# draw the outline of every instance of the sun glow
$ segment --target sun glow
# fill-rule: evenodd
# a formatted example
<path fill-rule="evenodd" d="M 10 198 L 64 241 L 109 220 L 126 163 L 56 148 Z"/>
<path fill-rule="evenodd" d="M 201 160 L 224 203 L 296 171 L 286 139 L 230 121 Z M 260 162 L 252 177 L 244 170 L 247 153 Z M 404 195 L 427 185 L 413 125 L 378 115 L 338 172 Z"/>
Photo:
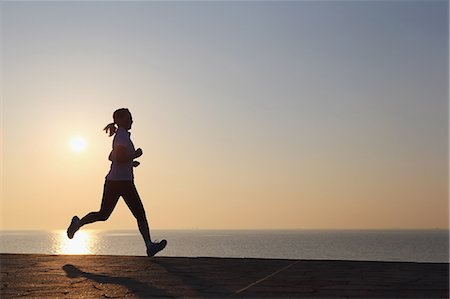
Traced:
<path fill-rule="evenodd" d="M 72 151 L 76 153 L 78 153 L 82 152 L 86 149 L 87 145 L 87 144 L 84 138 L 80 136 L 72 136 L 69 141 L 69 145 Z"/>
<path fill-rule="evenodd" d="M 58 231 L 57 236 L 57 240 L 55 240 L 54 248 L 55 254 L 93 254 L 92 246 L 93 248 L 93 242 L 95 237 L 93 233 L 88 230 L 84 231 L 78 231 L 75 235 L 73 239 L 69 239 L 67 236 L 66 231 Z"/>

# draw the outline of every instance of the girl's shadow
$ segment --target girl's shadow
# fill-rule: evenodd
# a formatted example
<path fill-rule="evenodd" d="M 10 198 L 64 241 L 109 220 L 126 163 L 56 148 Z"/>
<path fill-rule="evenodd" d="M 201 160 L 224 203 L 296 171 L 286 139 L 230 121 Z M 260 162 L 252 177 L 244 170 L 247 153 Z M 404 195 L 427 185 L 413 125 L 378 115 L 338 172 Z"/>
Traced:
<path fill-rule="evenodd" d="M 174 297 L 169 294 L 163 290 L 139 281 L 135 279 L 128 277 L 117 277 L 105 275 L 91 273 L 82 271 L 75 266 L 70 264 L 66 264 L 61 268 L 66 272 L 66 276 L 70 278 L 76 278 L 83 277 L 101 284 L 113 284 L 120 285 L 128 289 L 128 293 L 130 293 L 140 298 L 159 297 Z"/>

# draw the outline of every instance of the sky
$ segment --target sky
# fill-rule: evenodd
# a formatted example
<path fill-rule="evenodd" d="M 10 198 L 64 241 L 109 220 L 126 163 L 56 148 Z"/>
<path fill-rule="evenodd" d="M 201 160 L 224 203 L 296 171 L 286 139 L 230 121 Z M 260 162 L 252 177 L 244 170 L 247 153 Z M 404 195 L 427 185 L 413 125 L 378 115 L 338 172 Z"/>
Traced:
<path fill-rule="evenodd" d="M 2 180 L 0 230 L 66 229 L 73 215 L 81 216 L 99 209 L 112 141 L 101 129 L 111 121 L 114 109 L 125 107 L 130 108 L 134 121 L 131 136 L 135 146 L 143 149 L 140 166 L 135 169 L 135 181 L 145 207 L 151 229 L 425 229 L 448 228 L 448 182 L 449 8 L 446 1 L 99 1 L 2 1 L 1 6 L 2 100 L 1 104 Z M 109 220 L 86 227 L 93 229 L 137 229 L 136 221 L 121 200 Z M 76 136 L 85 142 L 85 148 L 73 148 L 70 141 Z"/>

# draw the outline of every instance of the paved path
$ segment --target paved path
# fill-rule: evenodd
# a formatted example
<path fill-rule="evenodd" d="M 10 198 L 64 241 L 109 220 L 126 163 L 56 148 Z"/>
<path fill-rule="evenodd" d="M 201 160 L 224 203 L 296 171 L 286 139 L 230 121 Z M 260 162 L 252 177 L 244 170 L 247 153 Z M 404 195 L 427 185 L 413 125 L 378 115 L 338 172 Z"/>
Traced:
<path fill-rule="evenodd" d="M 229 298 L 237 297 L 343 298 L 449 298 L 449 263 L 409 263 L 387 262 L 331 261 L 257 259 L 159 257 L 153 258 L 125 256 L 96 256 L 92 255 L 74 256 L 0 254 L 1 270 L 1 298 L 6 298 L 26 296 L 37 297 L 82 298 L 119 298 L 128 297 L 139 298 L 162 297 L 204 297 Z"/>

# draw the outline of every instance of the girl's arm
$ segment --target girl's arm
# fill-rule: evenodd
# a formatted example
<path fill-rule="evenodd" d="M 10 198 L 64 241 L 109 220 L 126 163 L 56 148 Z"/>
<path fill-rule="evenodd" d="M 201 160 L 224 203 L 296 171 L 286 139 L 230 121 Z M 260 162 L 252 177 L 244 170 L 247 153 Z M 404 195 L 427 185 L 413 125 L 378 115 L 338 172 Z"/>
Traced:
<path fill-rule="evenodd" d="M 109 158 L 112 162 L 113 153 L 115 156 L 115 161 L 119 162 L 120 163 L 126 163 L 132 161 L 137 158 L 143 155 L 142 151 L 143 150 L 139 148 L 130 156 L 126 149 L 126 147 L 121 145 L 119 145 L 110 153 Z"/>

